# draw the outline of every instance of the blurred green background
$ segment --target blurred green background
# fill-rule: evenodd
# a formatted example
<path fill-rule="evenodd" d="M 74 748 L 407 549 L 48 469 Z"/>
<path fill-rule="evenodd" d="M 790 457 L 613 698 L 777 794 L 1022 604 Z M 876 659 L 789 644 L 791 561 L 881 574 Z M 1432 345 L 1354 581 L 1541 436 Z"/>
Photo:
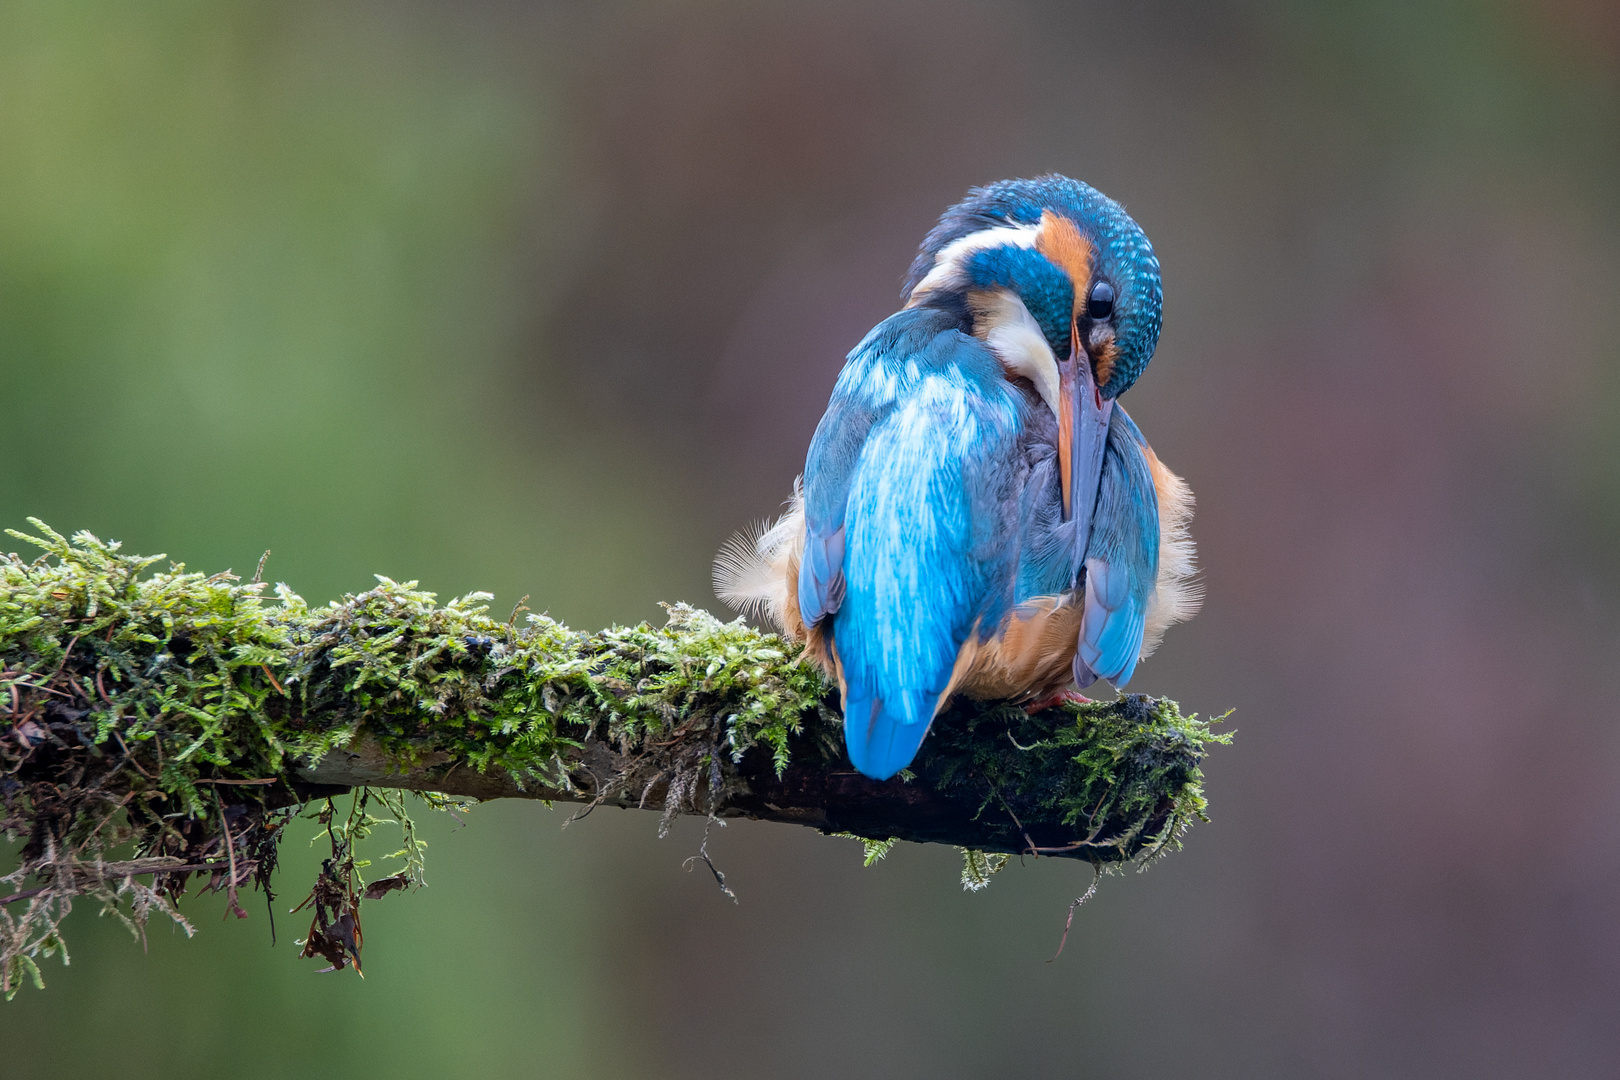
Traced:
<path fill-rule="evenodd" d="M 1150 874 L 1105 881 L 1055 964 L 1046 964 L 1085 869 L 1036 861 L 964 896 L 952 851 L 910 846 L 863 871 L 857 845 L 786 827 L 736 822 L 710 839 L 740 905 L 682 866 L 702 835 L 690 820 L 659 842 L 652 815 L 602 810 L 562 832 L 563 811 L 503 803 L 428 822 L 430 888 L 369 907 L 365 981 L 296 960 L 297 918 L 223 922 L 219 898 L 190 901 L 194 941 L 154 924 L 146 952 L 89 905 L 69 922 L 74 964 L 0 1009 L 0 1077 L 425 1076 L 1594 1076 L 1620 1071 L 1620 425 L 1620 18 L 1605 0 L 1290 3 L 970 2 L 261 3 L 56 1 L 0 4 L 0 525 L 36 516 L 210 570 L 256 564 L 319 603 L 388 573 L 449 595 L 483 587 L 582 627 L 658 618 L 657 600 L 712 601 L 707 562 L 723 538 L 785 497 L 845 351 L 895 306 L 899 277 L 933 218 L 971 184 L 1056 169 L 1088 180 L 1129 205 L 1166 266 L 1166 333 L 1129 405 L 1162 457 L 1193 484 L 1210 601 L 1132 683 L 1205 712 L 1237 707 L 1238 742 L 1207 763 L 1213 820 Z M 316 855 L 291 844 L 278 911 L 302 898 Z"/>

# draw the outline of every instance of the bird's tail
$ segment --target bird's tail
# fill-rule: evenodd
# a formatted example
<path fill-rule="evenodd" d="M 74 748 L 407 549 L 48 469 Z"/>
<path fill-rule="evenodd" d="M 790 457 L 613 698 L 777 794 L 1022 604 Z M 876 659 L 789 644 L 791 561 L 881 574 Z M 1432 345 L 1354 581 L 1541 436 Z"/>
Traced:
<path fill-rule="evenodd" d="M 874 779 L 886 780 L 911 764 L 929 729 L 940 694 L 923 690 L 903 690 L 886 700 L 852 687 L 846 690 L 844 706 L 846 747 L 852 763 L 858 771 Z"/>

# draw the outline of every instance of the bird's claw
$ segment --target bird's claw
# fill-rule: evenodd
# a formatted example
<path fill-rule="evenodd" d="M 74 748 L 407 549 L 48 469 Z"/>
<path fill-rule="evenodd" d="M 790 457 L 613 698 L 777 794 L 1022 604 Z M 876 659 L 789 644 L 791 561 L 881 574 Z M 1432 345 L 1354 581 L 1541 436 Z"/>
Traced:
<path fill-rule="evenodd" d="M 1024 706 L 1027 714 L 1034 714 L 1065 704 L 1090 704 L 1094 700 L 1086 697 L 1077 690 L 1065 690 L 1043 697 Z"/>

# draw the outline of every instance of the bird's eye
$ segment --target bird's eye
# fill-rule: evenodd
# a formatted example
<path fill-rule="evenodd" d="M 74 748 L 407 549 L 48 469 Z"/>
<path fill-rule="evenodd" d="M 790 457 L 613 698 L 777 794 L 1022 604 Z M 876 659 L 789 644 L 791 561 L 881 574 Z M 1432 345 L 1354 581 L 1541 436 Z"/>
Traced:
<path fill-rule="evenodd" d="M 1099 281 L 1093 284 L 1088 297 L 1086 313 L 1091 320 L 1106 320 L 1113 314 L 1115 299 L 1115 289 L 1106 281 Z"/>

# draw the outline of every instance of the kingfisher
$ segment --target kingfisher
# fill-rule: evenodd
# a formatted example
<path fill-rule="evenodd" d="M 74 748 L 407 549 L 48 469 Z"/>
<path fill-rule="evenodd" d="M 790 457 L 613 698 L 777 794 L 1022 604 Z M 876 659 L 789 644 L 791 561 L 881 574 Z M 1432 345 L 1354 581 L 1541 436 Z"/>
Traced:
<path fill-rule="evenodd" d="M 1162 464 L 1117 399 L 1139 378 L 1153 355 L 1161 327 L 1162 288 L 1158 261 L 1144 232 L 1119 204 L 1083 182 L 1055 174 L 974 188 L 930 230 L 904 280 L 901 310 L 878 324 L 848 355 L 781 519 L 732 539 L 715 563 L 716 593 L 739 610 L 767 618 L 837 682 L 842 695 L 846 749 L 857 771 L 881 781 L 911 764 L 936 717 L 954 696 L 1018 701 L 1032 712 L 1071 699 L 1100 679 L 1123 688 L 1169 626 L 1192 616 L 1200 601 L 1189 529 L 1193 500 L 1187 484 Z"/>

